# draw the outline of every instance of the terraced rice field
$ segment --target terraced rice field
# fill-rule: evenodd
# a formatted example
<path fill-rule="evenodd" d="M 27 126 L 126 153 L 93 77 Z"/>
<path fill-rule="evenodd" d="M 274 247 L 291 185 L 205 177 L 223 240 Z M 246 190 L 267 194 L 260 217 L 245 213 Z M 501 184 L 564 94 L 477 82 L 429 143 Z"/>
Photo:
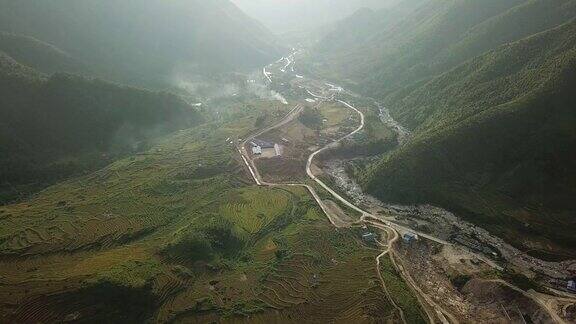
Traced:
<path fill-rule="evenodd" d="M 170 143 L 159 143 L 153 150 L 130 159 L 120 161 L 91 175 L 72 180 L 49 188 L 24 203 L 1 207 L 3 216 L 0 220 L 0 254 L 30 255 L 73 251 L 90 248 L 96 245 L 101 248 L 108 248 L 137 238 L 171 222 L 183 212 L 187 206 L 181 202 L 196 191 L 203 191 L 202 180 L 193 176 L 194 169 L 206 169 L 213 165 L 218 165 L 221 173 L 226 171 L 228 165 L 232 166 L 231 151 L 222 144 L 189 147 L 186 142 L 192 140 L 200 134 L 193 132 L 172 137 Z M 186 172 L 190 173 L 192 177 L 186 178 Z M 208 153 L 208 158 L 201 156 Z"/>
<path fill-rule="evenodd" d="M 229 191 L 244 187 L 246 177 L 237 159 L 235 148 L 224 140 L 230 137 L 240 138 L 253 130 L 255 117 L 259 108 L 270 109 L 273 105 L 263 103 L 232 121 L 204 125 L 197 128 L 179 132 L 160 140 L 148 151 L 114 163 L 99 171 L 58 184 L 39 193 L 22 203 L 0 207 L 0 322 L 14 322 L 26 313 L 26 321 L 64 320 L 66 310 L 58 310 L 60 302 L 38 299 L 37 306 L 46 305 L 43 310 L 28 312 L 28 305 L 41 296 L 55 296 L 63 300 L 87 287 L 97 286 L 101 274 L 126 262 L 160 262 L 157 252 L 182 228 L 202 219 L 213 203 L 226 196 Z M 172 265 L 161 263 L 158 273 L 143 281 L 154 280 L 153 297 L 162 299 L 179 289 L 173 280 L 154 281 L 158 278 L 172 277 Z M 78 302 L 70 304 L 82 309 L 77 303 L 94 304 L 79 297 Z M 123 285 L 128 284 L 119 273 Z M 109 277 L 100 281 L 109 281 Z"/>
<path fill-rule="evenodd" d="M 176 322 L 189 323 L 200 323 L 213 321 L 266 323 L 273 322 L 291 322 L 297 319 L 306 319 L 305 322 L 328 322 L 359 323 L 395 321 L 397 315 L 381 288 L 373 264 L 378 251 L 369 249 L 362 245 L 351 232 L 343 230 L 338 231 L 330 225 L 307 195 L 298 188 L 298 192 L 293 192 L 299 200 L 296 204 L 301 211 L 292 222 L 262 238 L 251 250 L 252 262 L 240 267 L 241 272 L 231 275 L 233 281 L 227 276 L 219 277 L 215 286 L 211 288 L 207 278 L 204 283 L 190 288 L 188 294 L 181 299 L 210 300 L 213 307 L 226 315 L 222 317 L 212 312 L 206 312 L 194 309 L 177 316 Z M 285 251 L 279 257 L 278 251 Z"/>
<path fill-rule="evenodd" d="M 262 229 L 283 213 L 288 212 L 288 207 L 291 207 L 290 194 L 277 189 L 264 188 L 260 187 L 250 187 L 239 191 L 227 197 L 228 203 L 221 208 L 222 215 L 235 223 L 244 231 L 249 234 L 256 234 Z"/>
<path fill-rule="evenodd" d="M 83 320 L 104 322 L 125 321 L 142 322 L 146 319 L 156 322 L 293 322 L 297 317 L 312 322 L 333 322 L 354 323 L 395 321 L 396 315 L 380 286 L 374 268 L 374 258 L 379 252 L 363 245 L 351 231 L 334 229 L 307 191 L 300 187 L 262 188 L 253 185 L 244 169 L 235 149 L 226 139 L 244 137 L 253 130 L 255 117 L 261 110 L 246 110 L 244 117 L 180 132 L 161 140 L 147 152 L 117 162 L 97 172 L 50 187 L 24 203 L 0 207 L 0 322 L 57 322 Z M 241 242 L 234 253 L 190 263 L 167 258 L 162 251 L 184 233 L 197 231 L 209 223 L 230 223 Z"/>

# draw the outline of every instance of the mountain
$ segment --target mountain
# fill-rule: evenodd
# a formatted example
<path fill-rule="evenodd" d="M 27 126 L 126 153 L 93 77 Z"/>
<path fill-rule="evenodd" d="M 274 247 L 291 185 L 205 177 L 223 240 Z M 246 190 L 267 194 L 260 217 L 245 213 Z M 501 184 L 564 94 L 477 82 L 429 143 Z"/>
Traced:
<path fill-rule="evenodd" d="M 110 163 L 115 158 L 136 152 L 156 137 L 198 124 L 203 118 L 195 109 L 177 97 L 165 93 L 153 92 L 102 81 L 109 80 L 134 86 L 158 89 L 173 88 L 183 75 L 202 78 L 224 72 L 249 70 L 277 58 L 282 50 L 271 33 L 226 0 L 177 0 L 171 1 L 149 0 L 21 0 L 0 0 L 0 202 L 12 200 L 63 178 Z"/>
<path fill-rule="evenodd" d="M 281 0 L 231 0 L 251 16 L 261 21 L 269 28 L 277 33 L 285 33 L 303 30 L 309 31 L 327 24 L 330 24 L 344 18 L 359 9 L 364 8 L 376 9 L 390 6 L 401 0 L 293 0 L 289 1 Z"/>
<path fill-rule="evenodd" d="M 564 23 L 576 16 L 576 0 L 488 0 L 484 1 L 462 0 L 437 1 L 433 0 L 404 0 L 392 7 L 376 11 L 369 16 L 365 15 L 357 20 L 353 17 L 342 22 L 337 29 L 317 45 L 313 52 L 315 58 L 314 62 L 332 77 L 346 80 L 358 90 L 383 99 L 392 92 L 408 87 L 421 80 L 425 80 L 444 72 L 476 56 L 504 44 L 513 42 Z"/>
<path fill-rule="evenodd" d="M 41 41 L 32 37 L 8 33 L 0 31 L 0 50 L 21 63 L 44 73 L 50 74 L 58 72 L 79 73 L 89 73 L 89 69 L 80 62 L 76 60 L 68 54 L 60 49 L 50 44 Z"/>
<path fill-rule="evenodd" d="M 367 190 L 383 200 L 410 203 L 433 203 L 454 211 L 540 256 L 565 258 L 574 256 L 575 238 L 571 230 L 575 224 L 573 198 L 576 194 L 576 101 L 574 94 L 576 86 L 576 19 L 560 26 L 496 48 L 472 59 L 428 81 L 420 82 L 387 98 L 387 103 L 403 123 L 414 129 L 413 139 L 371 167 L 363 176 L 363 184 Z M 478 39 L 480 33 L 468 34 L 473 39 Z M 504 26 L 514 24 L 500 22 Z"/>
<path fill-rule="evenodd" d="M 379 100 L 388 108 L 392 117 L 414 132 L 411 140 L 367 169 L 361 176 L 364 187 L 384 201 L 437 204 L 478 223 L 540 256 L 559 257 L 574 256 L 572 247 L 576 243 L 567 228 L 573 225 L 571 199 L 576 191 L 574 154 L 574 102 L 570 96 L 572 61 L 575 46 L 573 38 L 576 0 L 448 0 L 404 0 L 381 10 L 363 10 L 339 22 L 335 29 L 312 49 L 305 67 Z"/>
<path fill-rule="evenodd" d="M 249 17 L 227 0 L 176 0 L 170 1 L 150 0 L 27 0 L 0 0 L 0 29 L 8 33 L 31 37 L 51 45 L 77 60 L 91 67 L 97 76 L 138 85 L 153 85 L 169 83 L 174 73 L 185 69 L 188 73 L 201 74 L 254 68 L 279 57 L 281 49 L 270 32 Z"/>
<path fill-rule="evenodd" d="M 170 94 L 153 92 L 67 74 L 57 74 L 47 76 L 18 62 L 7 54 L 0 52 L 0 202 L 4 202 L 73 174 L 109 163 L 115 157 L 136 152 L 150 140 L 163 134 L 198 124 L 203 119 L 196 110 L 180 99 Z"/>

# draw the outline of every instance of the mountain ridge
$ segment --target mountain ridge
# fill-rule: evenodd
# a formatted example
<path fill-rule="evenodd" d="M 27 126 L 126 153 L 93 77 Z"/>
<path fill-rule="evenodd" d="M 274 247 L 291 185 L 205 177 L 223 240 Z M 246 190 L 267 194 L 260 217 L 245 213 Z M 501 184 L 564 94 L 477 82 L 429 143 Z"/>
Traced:
<path fill-rule="evenodd" d="M 181 99 L 168 93 L 155 92 L 74 75 L 58 73 L 48 76 L 22 64 L 0 51 L 0 135 L 0 203 L 12 200 L 60 179 L 105 165 L 117 157 L 136 152 L 156 137 L 184 128 L 192 127 L 203 120 L 201 114 Z"/>
<path fill-rule="evenodd" d="M 34 0 L 12 1 L 5 0 L 0 3 L 0 31 L 32 37 L 55 46 L 99 72 L 96 76 L 135 85 L 162 87 L 169 83 L 174 70 L 186 66 L 188 73 L 201 75 L 232 70 L 248 70 L 276 59 L 283 51 L 272 34 L 258 23 L 254 21 L 227 0 L 211 1 L 190 0 L 164 1 L 154 0 L 134 1 L 106 0 L 102 1 L 88 0 L 80 2 L 71 0 L 47 1 Z"/>
<path fill-rule="evenodd" d="M 537 250 L 545 255 L 553 250 L 569 253 L 569 247 L 575 243 L 564 228 L 575 221 L 569 216 L 574 207 L 568 204 L 576 189 L 576 166 L 573 162 L 576 154 L 572 148 L 576 145 L 576 134 L 572 126 L 576 121 L 575 108 L 576 102 L 570 93 L 576 82 L 576 20 L 558 27 L 501 47 L 469 61 L 415 89 L 416 94 L 397 109 L 405 114 L 427 116 L 426 120 L 409 123 L 415 130 L 412 140 L 370 168 L 363 176 L 363 184 L 368 191 L 385 200 L 412 203 L 428 202 L 438 204 L 490 229 L 516 243 L 539 246 Z M 521 237 L 528 232 L 543 238 L 544 245 L 532 236 Z M 486 87 L 477 81 L 478 70 L 485 79 Z M 522 60 L 514 62 L 519 53 L 523 54 Z M 433 106 L 440 111 L 433 113 L 428 112 Z M 437 90 L 437 84 L 443 85 L 445 90 Z M 503 95 L 499 100 L 487 99 Z"/>

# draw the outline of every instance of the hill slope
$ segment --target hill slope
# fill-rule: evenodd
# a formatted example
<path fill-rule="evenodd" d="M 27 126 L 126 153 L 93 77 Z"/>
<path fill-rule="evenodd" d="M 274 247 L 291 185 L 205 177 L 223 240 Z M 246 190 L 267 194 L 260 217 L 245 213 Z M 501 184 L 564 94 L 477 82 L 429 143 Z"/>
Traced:
<path fill-rule="evenodd" d="M 478 57 L 446 73 L 397 96 L 391 101 L 397 114 L 416 131 L 412 141 L 384 159 L 365 176 L 364 183 L 368 190 L 384 200 L 411 202 L 431 202 L 455 211 L 521 245 L 543 253 L 555 251 L 562 256 L 574 256 L 575 239 L 571 230 L 575 224 L 572 201 L 576 193 L 576 98 L 573 93 L 576 83 L 576 20 L 559 27 L 502 47 Z"/>
<path fill-rule="evenodd" d="M 231 69 L 253 68 L 278 57 L 279 50 L 272 35 L 264 28 L 247 16 L 227 0 L 208 1 L 198 0 L 179 0 L 171 1 L 149 0 L 88 0 L 84 1 L 66 0 L 32 0 L 16 1 L 2 0 L 0 4 L 0 29 L 12 33 L 30 36 L 53 45 L 98 71 L 100 77 L 138 84 L 167 83 L 176 70 L 186 69 L 196 73 L 209 73 Z"/>
<path fill-rule="evenodd" d="M 231 0 L 251 16 L 262 22 L 276 33 L 285 33 L 303 30 L 309 31 L 325 24 L 332 23 L 349 15 L 360 8 L 377 8 L 388 7 L 400 0 L 294 0 L 290 1 L 282 0 Z"/>
<path fill-rule="evenodd" d="M 0 51 L 2 51 L 22 64 L 33 68 L 41 72 L 49 74 L 57 72 L 80 73 L 90 73 L 88 67 L 53 45 L 45 43 L 32 37 L 8 33 L 0 31 Z"/>
<path fill-rule="evenodd" d="M 70 75 L 58 74 L 48 77 L 28 67 L 21 65 L 8 55 L 0 53 L 0 202 L 18 196 L 19 192 L 27 192 L 27 188 L 15 189 L 21 184 L 33 184 L 33 189 L 79 171 L 96 167 L 108 163 L 112 157 L 134 151 L 148 140 L 171 131 L 195 125 L 201 120 L 200 114 L 183 101 L 171 95 L 123 87 L 97 80 L 92 80 Z"/>
<path fill-rule="evenodd" d="M 334 77 L 347 80 L 358 89 L 375 97 L 384 98 L 392 92 L 411 85 L 415 82 L 428 79 L 446 71 L 474 57 L 503 44 L 513 42 L 564 23 L 576 16 L 576 0 L 489 0 L 483 1 L 461 0 L 438 1 L 432 0 L 405 0 L 392 8 L 381 10 L 374 13 L 368 26 L 363 19 L 346 20 L 340 27 L 319 44 L 314 51 L 315 61 L 324 65 L 322 69 L 331 71 Z"/>

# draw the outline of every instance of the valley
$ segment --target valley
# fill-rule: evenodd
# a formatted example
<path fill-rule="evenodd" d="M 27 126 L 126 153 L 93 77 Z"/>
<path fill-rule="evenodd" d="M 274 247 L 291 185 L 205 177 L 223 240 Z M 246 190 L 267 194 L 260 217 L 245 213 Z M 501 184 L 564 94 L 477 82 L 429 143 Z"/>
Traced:
<path fill-rule="evenodd" d="M 497 285 L 502 298 L 509 298 L 512 304 L 522 304 L 522 310 L 511 311 L 516 320 L 526 320 L 566 322 L 571 320 L 570 315 L 558 315 L 556 310 L 543 306 L 542 297 L 535 292 L 527 294 L 521 289 L 506 281 L 511 279 L 510 275 L 528 278 L 536 273 L 548 287 L 562 288 L 562 279 L 569 275 L 570 263 L 543 262 L 525 254 L 482 229 L 458 219 L 448 212 L 432 206 L 408 206 L 386 205 L 360 191 L 358 186 L 346 174 L 344 168 L 330 180 L 341 180 L 338 187 L 354 197 L 354 203 L 333 190 L 315 175 L 312 169 L 323 173 L 322 169 L 315 165 L 315 157 L 324 151 L 336 148 L 345 140 L 362 131 L 365 126 L 363 113 L 348 103 L 334 97 L 341 95 L 344 90 L 331 84 L 313 81 L 313 90 L 299 84 L 305 77 L 295 74 L 296 87 L 305 89 L 307 94 L 320 101 L 336 102 L 360 115 L 359 126 L 349 133 L 312 152 L 307 160 L 306 175 L 339 202 L 361 217 L 354 219 L 342 211 L 328 208 L 334 201 L 321 199 L 313 187 L 305 184 L 287 183 L 279 184 L 263 181 L 254 161 L 246 148 L 246 143 L 256 137 L 266 138 L 266 134 L 293 122 L 293 111 L 302 111 L 299 105 L 279 123 L 256 134 L 245 142 L 239 150 L 249 171 L 257 185 L 274 187 L 279 185 L 304 186 L 309 190 L 333 225 L 342 228 L 370 225 L 381 230 L 384 237 L 390 237 L 389 243 L 381 245 L 389 248 L 377 257 L 377 269 L 380 269 L 381 258 L 389 253 L 396 270 L 403 274 L 403 280 L 408 282 L 423 306 L 430 322 L 456 323 L 465 320 L 485 321 L 497 319 L 504 315 L 513 320 L 504 306 L 488 311 L 483 304 L 481 313 L 472 310 L 482 306 L 461 299 L 462 294 L 454 290 L 453 276 L 465 276 L 469 282 L 473 281 L 476 289 L 495 289 L 486 287 Z M 424 242 L 416 247 L 397 244 L 398 251 L 391 250 L 401 234 L 416 233 Z M 400 139 L 407 135 L 403 128 L 395 122 L 376 105 L 379 110 L 382 123 L 397 131 Z M 411 276 L 420 277 L 424 274 L 436 274 L 435 285 L 445 281 L 445 286 L 420 289 L 432 285 L 431 281 L 417 282 Z M 277 74 L 264 70 L 265 79 L 272 83 L 275 75 L 287 74 L 285 66 L 278 69 Z M 569 306 L 571 302 L 565 303 L 559 295 L 556 300 Z M 284 60 L 289 64 L 295 60 L 293 56 Z M 394 258 L 393 253 L 399 253 L 399 262 Z M 368 208 L 370 212 L 360 209 L 358 205 Z M 438 264 L 451 264 L 449 269 Z M 447 233 L 440 230 L 452 227 Z M 516 275 L 509 271 L 520 271 Z M 454 310 L 455 315 L 445 309 Z M 278 78 L 285 81 L 284 76 Z M 305 102 L 313 102 L 307 98 Z"/>
<path fill-rule="evenodd" d="M 567 323 L 576 323 L 576 256 L 572 199 L 576 188 L 576 96 L 576 0 L 345 0 L 323 1 L 229 0 L 48 1 L 0 1 L 0 324 L 55 323 Z"/>
<path fill-rule="evenodd" d="M 323 209 L 342 210 L 337 204 L 316 204 L 327 195 L 311 183 L 306 186 L 279 185 L 272 188 L 261 188 L 252 184 L 238 147 L 254 134 L 259 136 L 292 123 L 303 110 L 306 100 L 293 106 L 277 101 L 249 97 L 229 99 L 229 103 L 218 108 L 232 116 L 204 124 L 156 139 L 150 149 L 113 163 L 101 170 L 54 185 L 19 203 L 0 207 L 2 233 L 0 271 L 2 322 L 45 322 L 78 321 L 139 322 L 146 319 L 158 322 L 204 322 L 216 319 L 231 321 L 289 321 L 293 318 L 306 317 L 312 321 L 335 320 L 396 320 L 400 315 L 385 296 L 374 268 L 374 261 L 380 251 L 362 244 L 357 234 L 346 229 L 338 230 L 324 217 Z M 422 318 L 418 307 L 402 311 L 413 318 Z M 260 130 L 253 122 L 260 116 L 266 116 L 266 126 Z M 335 113 L 334 126 L 346 118 Z M 394 289 L 403 289 L 399 280 Z"/>
<path fill-rule="evenodd" d="M 436 207 L 387 205 L 364 193 L 348 175 L 341 158 L 354 159 L 354 154 L 367 155 L 363 148 L 372 137 L 362 135 L 369 130 L 381 135 L 385 142 L 402 142 L 409 134 L 373 101 L 298 72 L 299 51 L 289 58 L 265 67 L 258 81 L 282 94 L 287 99 L 273 101 L 249 97 L 233 99 L 222 108 L 234 110 L 234 117 L 183 130 L 157 141 L 150 150 L 117 162 L 93 174 L 52 186 L 27 202 L 0 207 L 3 224 L 1 277 L 4 321 L 26 322 L 74 319 L 138 321 L 151 317 L 157 322 L 193 323 L 210 321 L 251 322 L 286 321 L 306 316 L 312 322 L 334 320 L 452 323 L 472 321 L 491 321 L 506 316 L 511 320 L 571 322 L 572 299 L 555 294 L 549 288 L 558 288 L 569 264 L 537 261 L 491 234 Z M 273 144 L 273 154 L 265 156 L 253 147 Z M 130 307 L 120 301 L 134 295 L 143 296 Z M 486 295 L 506 303 L 485 304 Z M 541 278 L 537 286 L 526 278 L 535 274 Z M 119 299 L 100 300 L 98 292 Z M 389 149 L 389 145 L 376 145 L 378 153 Z M 259 127 L 253 122 L 259 118 L 266 121 Z M 376 239 L 364 240 L 366 234 L 374 235 Z M 406 235 L 414 235 L 417 239 L 406 241 Z"/>

